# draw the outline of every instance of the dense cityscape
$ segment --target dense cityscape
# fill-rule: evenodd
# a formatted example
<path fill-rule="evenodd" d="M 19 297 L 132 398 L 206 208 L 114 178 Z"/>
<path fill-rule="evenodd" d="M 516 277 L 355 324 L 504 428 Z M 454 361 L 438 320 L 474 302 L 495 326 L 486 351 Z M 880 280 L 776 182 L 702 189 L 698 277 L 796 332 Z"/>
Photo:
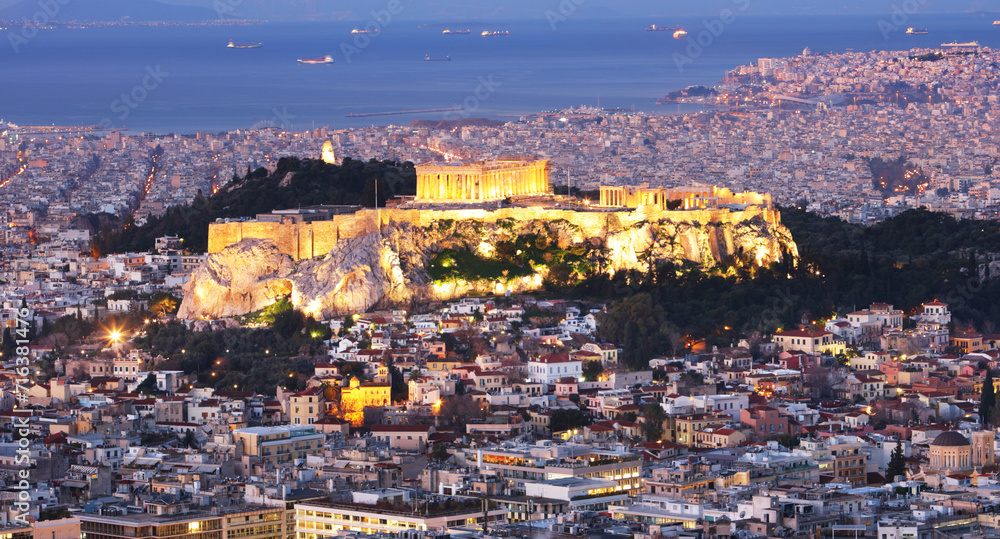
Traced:
<path fill-rule="evenodd" d="M 128 537 L 430 539 L 489 537 L 699 538 L 981 538 L 1000 536 L 999 321 L 991 276 L 1000 271 L 998 153 L 1000 51 L 972 46 L 766 58 L 731 70 L 719 85 L 676 91 L 660 100 L 664 114 L 582 107 L 510 118 L 426 119 L 402 125 L 294 130 L 280 118 L 242 131 L 185 134 L 141 133 L 98 126 L 0 126 L 0 346 L 0 536 L 103 539 Z M 705 324 L 684 324 L 682 305 L 730 300 L 693 292 L 719 283 L 730 293 L 766 291 L 767 301 L 746 303 Z M 965 226 L 962 237 L 930 237 L 933 253 L 908 244 L 889 254 L 873 252 L 882 236 L 920 219 L 919 227 Z M 831 302 L 800 292 L 834 285 L 854 288 Z M 844 229 L 852 241 L 830 252 Z"/>

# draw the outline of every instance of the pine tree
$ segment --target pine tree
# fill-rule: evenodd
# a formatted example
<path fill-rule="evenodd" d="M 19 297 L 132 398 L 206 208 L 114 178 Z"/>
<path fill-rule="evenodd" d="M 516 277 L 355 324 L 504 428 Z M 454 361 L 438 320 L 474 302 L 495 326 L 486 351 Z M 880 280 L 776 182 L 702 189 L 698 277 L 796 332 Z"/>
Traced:
<path fill-rule="evenodd" d="M 14 338 L 10 327 L 5 327 L 2 334 L 2 343 L 0 343 L 0 351 L 5 356 L 9 358 L 14 357 L 15 347 Z"/>
<path fill-rule="evenodd" d="M 624 329 L 623 344 L 624 362 L 628 367 L 638 368 L 640 362 L 639 341 L 640 338 L 638 325 L 635 320 L 630 319 L 626 324 Z"/>
<path fill-rule="evenodd" d="M 891 458 L 887 468 L 886 479 L 887 482 L 891 482 L 895 480 L 896 476 L 905 475 L 905 460 L 904 453 L 901 442 L 901 439 L 899 439 L 891 455 Z"/>
<path fill-rule="evenodd" d="M 987 368 L 987 372 L 982 387 L 979 408 L 979 416 L 983 425 L 987 425 L 990 417 L 990 413 L 995 405 L 995 391 L 993 383 L 993 378 L 991 370 Z"/>

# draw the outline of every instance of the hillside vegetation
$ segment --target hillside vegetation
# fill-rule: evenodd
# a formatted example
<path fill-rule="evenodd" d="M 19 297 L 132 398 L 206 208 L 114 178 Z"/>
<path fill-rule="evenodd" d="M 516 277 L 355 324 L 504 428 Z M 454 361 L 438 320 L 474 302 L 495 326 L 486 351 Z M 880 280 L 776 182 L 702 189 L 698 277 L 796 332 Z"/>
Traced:
<path fill-rule="evenodd" d="M 120 223 L 104 216 L 100 232 L 92 241 L 94 256 L 120 252 L 153 250 L 156 237 L 175 235 L 184 239 L 185 249 L 192 252 L 205 252 L 208 242 L 208 224 L 219 218 L 250 217 L 275 210 L 314 205 L 360 205 L 374 208 L 377 182 L 378 205 L 383 207 L 387 199 L 397 195 L 414 195 L 416 187 L 416 172 L 413 163 L 371 160 L 367 162 L 345 158 L 340 166 L 316 160 L 287 157 L 279 160 L 275 171 L 269 174 L 267 169 L 259 168 L 242 178 L 236 178 L 211 196 L 197 196 L 191 203 L 172 207 L 162 216 L 151 218 L 141 226 L 136 226 L 130 218 Z"/>
<path fill-rule="evenodd" d="M 610 279 L 599 276 L 588 280 L 578 292 L 613 301 L 598 331 L 603 338 L 623 345 L 625 363 L 641 369 L 650 358 L 684 350 L 685 346 L 704 339 L 706 345 L 730 346 L 742 335 L 769 334 L 777 328 L 793 328 L 868 307 L 872 302 L 886 302 L 913 315 L 923 303 L 937 299 L 949 303 L 957 329 L 971 329 L 994 334 L 1000 326 L 1000 279 L 994 279 L 988 263 L 1000 258 L 1000 223 L 957 219 L 922 209 L 908 211 L 871 227 L 843 222 L 836 218 L 823 218 L 800 209 L 782 209 L 782 222 L 790 229 L 801 256 L 797 266 L 779 262 L 755 275 L 709 275 L 696 271 L 678 272 L 666 266 L 644 274 L 617 274 Z"/>

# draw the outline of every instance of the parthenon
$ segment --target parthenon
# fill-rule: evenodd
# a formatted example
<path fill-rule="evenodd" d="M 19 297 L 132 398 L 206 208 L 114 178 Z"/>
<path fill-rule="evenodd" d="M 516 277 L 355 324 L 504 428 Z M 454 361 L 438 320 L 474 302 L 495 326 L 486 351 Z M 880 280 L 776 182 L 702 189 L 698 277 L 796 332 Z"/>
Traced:
<path fill-rule="evenodd" d="M 667 188 L 651 188 L 644 186 L 600 186 L 600 206 L 635 208 L 641 206 L 655 206 L 665 210 L 672 201 L 681 201 L 677 209 L 685 210 L 698 209 L 716 209 L 725 205 L 747 206 L 752 205 L 768 209 L 772 209 L 772 201 L 769 194 L 760 194 L 751 192 L 733 193 L 727 188 L 721 188 L 714 186 L 694 185 L 685 187 Z"/>
<path fill-rule="evenodd" d="M 425 164 L 416 166 L 417 178 L 416 202 L 451 202 L 455 203 L 493 201 L 515 196 L 549 194 L 549 185 L 547 173 L 548 160 L 539 160 L 532 157 L 502 157 L 494 161 L 470 163 L 455 165 Z"/>

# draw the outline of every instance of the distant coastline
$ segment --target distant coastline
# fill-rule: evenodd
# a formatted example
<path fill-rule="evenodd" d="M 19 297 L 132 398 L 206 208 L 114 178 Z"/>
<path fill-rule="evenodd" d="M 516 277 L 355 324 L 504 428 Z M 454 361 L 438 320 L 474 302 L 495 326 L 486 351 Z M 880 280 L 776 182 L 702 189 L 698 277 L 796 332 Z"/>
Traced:
<path fill-rule="evenodd" d="M 0 108 L 0 117 L 22 125 L 95 125 L 110 117 L 110 126 L 132 133 L 185 133 L 230 131 L 271 125 L 293 131 L 314 125 L 337 129 L 471 117 L 507 119 L 582 106 L 614 110 L 630 108 L 656 116 L 691 113 L 706 109 L 698 103 L 655 103 L 674 91 L 697 86 L 713 87 L 737 66 L 757 65 L 760 59 L 796 58 L 807 46 L 813 51 L 844 51 L 934 49 L 944 42 L 978 41 L 984 47 L 1000 48 L 1000 33 L 984 18 L 965 15 L 928 17 L 914 15 L 906 24 L 932 31 L 927 35 L 906 35 L 904 26 L 884 40 L 871 19 L 863 17 L 791 17 L 748 17 L 727 27 L 726 36 L 695 59 L 693 40 L 665 40 L 654 32 L 643 32 L 650 20 L 573 21 L 554 32 L 546 21 L 494 21 L 489 28 L 510 28 L 511 36 L 503 40 L 441 36 L 443 28 L 483 31 L 472 16 L 460 23 L 398 21 L 372 40 L 372 46 L 356 49 L 350 32 L 356 22 L 266 23 L 244 19 L 228 19 L 158 28 L 151 22 L 86 23 L 92 30 L 50 30 L 23 44 L 21 53 L 5 57 L 5 75 L 19 83 L 5 90 L 7 107 Z M 146 66 L 158 66 L 172 75 L 124 118 L 111 109 L 112 103 L 142 80 Z M 336 70 L 302 70 L 295 58 L 311 58 L 324 50 L 336 57 Z M 459 111 L 358 117 L 346 117 L 350 113 L 437 109 L 461 106 Z M 223 46 L 229 40 L 266 45 L 239 55 Z M 462 59 L 443 64 L 415 61 L 414 50 L 424 57 Z M 101 70 L 81 69 L 83 58 L 101 57 Z M 668 22 L 692 29 L 702 21 L 679 17 Z M 71 87 L 60 84 L 70 72 L 79 83 Z M 692 62 L 676 65 L 676 57 L 692 57 Z M 99 31 L 101 40 L 89 37 Z"/>
<path fill-rule="evenodd" d="M 51 21 L 37 28 L 44 29 L 75 29 L 108 28 L 155 27 L 199 27 L 212 26 L 216 27 L 237 26 L 255 26 L 265 24 L 269 21 L 257 20 L 229 19 L 208 20 L 187 22 L 164 21 Z M 32 21 L 19 19 L 0 19 L 0 26 L 19 28 L 36 26 Z"/>

